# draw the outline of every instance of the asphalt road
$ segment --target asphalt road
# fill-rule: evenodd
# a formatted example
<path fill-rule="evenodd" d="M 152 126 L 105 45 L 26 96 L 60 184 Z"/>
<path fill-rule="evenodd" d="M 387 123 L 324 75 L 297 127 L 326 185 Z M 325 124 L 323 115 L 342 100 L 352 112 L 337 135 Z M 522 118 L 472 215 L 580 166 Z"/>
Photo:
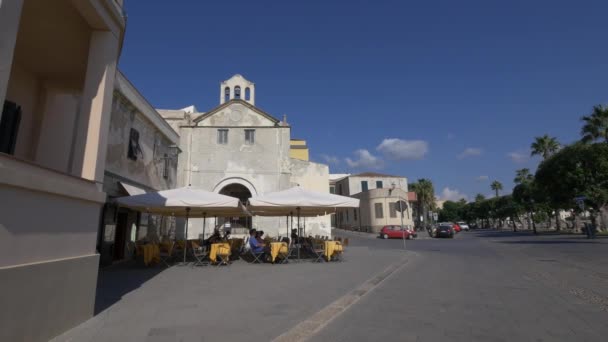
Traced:
<path fill-rule="evenodd" d="M 314 341 L 576 341 L 608 341 L 608 239 L 587 240 L 580 236 L 533 236 L 528 233 L 514 233 L 490 231 L 462 232 L 454 239 L 422 239 L 407 242 L 406 248 L 418 254 L 417 260 L 389 277 L 376 288 L 327 325 L 310 340 Z M 367 236 L 337 231 L 338 235 L 351 236 L 351 245 L 367 246 L 371 249 L 402 249 L 403 245 L 401 240 L 382 240 Z"/>

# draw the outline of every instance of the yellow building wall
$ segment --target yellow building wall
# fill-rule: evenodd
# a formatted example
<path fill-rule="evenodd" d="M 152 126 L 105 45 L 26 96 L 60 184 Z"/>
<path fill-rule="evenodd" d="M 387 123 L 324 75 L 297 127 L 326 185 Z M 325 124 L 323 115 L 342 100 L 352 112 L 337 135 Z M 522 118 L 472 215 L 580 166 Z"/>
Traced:
<path fill-rule="evenodd" d="M 290 143 L 290 158 L 298 159 L 301 160 L 305 161 L 309 161 L 309 150 L 306 144 L 306 140 L 291 140 Z"/>

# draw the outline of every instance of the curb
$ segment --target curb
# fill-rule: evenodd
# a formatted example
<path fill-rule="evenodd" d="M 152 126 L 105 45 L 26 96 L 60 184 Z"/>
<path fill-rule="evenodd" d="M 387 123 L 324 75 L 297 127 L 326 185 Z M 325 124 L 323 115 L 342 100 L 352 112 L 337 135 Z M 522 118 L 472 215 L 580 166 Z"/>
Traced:
<path fill-rule="evenodd" d="M 383 282 L 398 271 L 405 267 L 409 263 L 411 258 L 404 256 L 399 261 L 390 265 L 384 270 L 366 281 L 361 285 L 328 305 L 308 318 L 272 340 L 274 342 L 291 342 L 306 341 L 322 329 L 333 320 L 338 317 L 362 298 L 378 287 Z M 418 253 L 412 252 L 407 252 L 408 256 L 418 257 Z"/>

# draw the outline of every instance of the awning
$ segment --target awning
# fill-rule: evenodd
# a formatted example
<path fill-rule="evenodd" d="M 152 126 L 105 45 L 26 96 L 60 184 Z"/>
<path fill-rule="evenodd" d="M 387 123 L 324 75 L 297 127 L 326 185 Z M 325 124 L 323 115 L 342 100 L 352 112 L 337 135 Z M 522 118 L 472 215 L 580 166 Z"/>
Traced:
<path fill-rule="evenodd" d="M 119 181 L 118 183 L 119 183 L 122 187 L 130 196 L 143 194 L 147 193 L 147 191 L 141 188 L 128 184 Z"/>

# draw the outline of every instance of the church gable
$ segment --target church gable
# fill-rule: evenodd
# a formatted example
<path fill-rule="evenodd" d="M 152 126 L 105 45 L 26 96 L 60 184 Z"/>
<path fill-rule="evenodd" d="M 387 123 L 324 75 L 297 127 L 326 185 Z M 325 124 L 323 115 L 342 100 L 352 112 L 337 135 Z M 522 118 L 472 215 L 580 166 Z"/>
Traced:
<path fill-rule="evenodd" d="M 250 127 L 271 127 L 279 125 L 279 120 L 275 118 L 247 102 L 242 100 L 231 100 L 223 104 L 208 112 L 195 120 L 197 126 L 228 126 L 237 127 L 241 126 Z"/>

